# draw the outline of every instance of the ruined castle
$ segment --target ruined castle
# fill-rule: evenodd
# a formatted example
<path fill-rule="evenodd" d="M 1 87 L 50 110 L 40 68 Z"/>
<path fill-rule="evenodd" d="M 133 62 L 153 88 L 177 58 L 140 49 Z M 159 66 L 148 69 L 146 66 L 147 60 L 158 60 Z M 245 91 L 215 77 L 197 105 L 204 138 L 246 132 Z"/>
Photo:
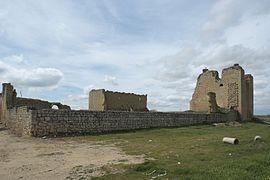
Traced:
<path fill-rule="evenodd" d="M 203 69 L 203 72 L 199 76 L 197 80 L 197 84 L 194 93 L 190 102 L 190 110 L 200 112 L 217 112 L 219 108 L 229 109 L 233 109 L 239 112 L 241 120 L 251 120 L 253 117 L 253 78 L 251 74 L 246 74 L 242 67 L 238 64 L 233 64 L 235 65 L 230 67 L 222 70 L 222 75 L 220 79 L 218 72 L 206 69 Z"/>
<path fill-rule="evenodd" d="M 245 75 L 244 71 L 241 66 L 237 64 L 223 70 L 221 80 L 217 71 L 211 71 L 204 69 L 202 74 L 198 78 L 196 87 L 190 103 L 190 107 L 193 112 L 156 112 L 148 111 L 147 106 L 147 95 L 139 95 L 131 93 L 124 93 L 101 90 L 92 90 L 89 94 L 89 110 L 71 110 L 70 106 L 55 102 L 50 102 L 37 99 L 33 99 L 17 97 L 16 91 L 10 83 L 4 83 L 2 91 L 0 94 L 0 123 L 18 135 L 37 136 L 35 137 L 46 136 L 62 136 L 78 134 L 101 133 L 116 131 L 130 130 L 150 128 L 173 127 L 178 127 L 209 123 L 215 123 L 240 120 L 250 120 L 253 116 L 253 79 L 251 75 Z M 221 108 L 225 109 L 221 114 L 220 110 Z"/>

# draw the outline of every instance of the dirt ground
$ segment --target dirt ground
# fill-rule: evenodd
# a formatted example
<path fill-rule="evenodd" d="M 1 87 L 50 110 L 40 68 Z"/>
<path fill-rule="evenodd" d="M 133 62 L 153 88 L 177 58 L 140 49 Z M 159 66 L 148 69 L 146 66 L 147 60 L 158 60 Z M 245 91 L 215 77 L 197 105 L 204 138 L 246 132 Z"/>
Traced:
<path fill-rule="evenodd" d="M 107 172 L 104 167 L 114 167 L 110 165 L 121 164 L 134 164 L 141 163 L 145 160 L 143 156 L 133 156 L 127 155 L 118 148 L 111 144 L 107 144 L 104 142 L 91 142 L 83 140 L 75 140 L 71 138 L 57 138 L 45 139 L 41 138 L 19 137 L 14 136 L 7 130 L 0 127 L 0 179 L 7 180 L 13 180 L 17 179 L 24 180 L 45 180 L 52 179 L 56 180 L 69 179 L 90 179 L 94 176 L 100 176 Z M 116 169 L 111 169 L 110 172 L 119 171 Z"/>

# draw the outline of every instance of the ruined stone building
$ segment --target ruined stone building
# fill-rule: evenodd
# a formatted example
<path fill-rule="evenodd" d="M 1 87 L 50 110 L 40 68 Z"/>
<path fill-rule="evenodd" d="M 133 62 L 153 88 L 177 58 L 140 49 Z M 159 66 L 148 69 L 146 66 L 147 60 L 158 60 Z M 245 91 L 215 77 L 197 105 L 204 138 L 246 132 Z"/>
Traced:
<path fill-rule="evenodd" d="M 16 91 L 10 83 L 3 83 L 2 86 L 2 93 L 0 93 L 0 121 L 5 122 L 8 118 L 9 120 L 9 110 L 10 110 L 17 107 L 23 107 L 25 106 L 29 108 L 34 110 L 45 109 L 52 109 L 53 106 L 57 106 L 59 110 L 60 109 L 66 109 L 70 110 L 71 109 L 69 106 L 61 104 L 62 103 L 56 102 L 50 102 L 37 99 L 33 99 L 27 98 L 17 97 L 17 95 Z"/>
<path fill-rule="evenodd" d="M 199 76 L 197 80 L 197 84 L 194 93 L 190 102 L 190 110 L 200 112 L 206 112 L 217 111 L 218 108 L 233 109 L 238 110 L 241 120 L 251 120 L 253 116 L 253 78 L 251 74 L 246 74 L 242 67 L 237 64 L 233 66 L 228 68 L 223 69 L 221 79 L 219 76 L 218 72 L 206 69 L 203 69 L 203 72 Z"/>
<path fill-rule="evenodd" d="M 190 125 L 216 123 L 237 120 L 238 116 L 236 111 L 230 111 L 226 113 L 215 113 L 215 106 L 211 106 L 213 113 L 197 113 L 175 112 L 149 112 L 146 107 L 147 101 L 147 95 L 138 95 L 127 93 L 121 93 L 102 90 L 92 90 L 90 93 L 90 110 L 71 110 L 69 106 L 58 103 L 50 102 L 36 99 L 18 98 L 16 91 L 11 84 L 4 83 L 2 92 L 0 95 L 0 124 L 3 125 L 16 135 L 23 136 L 33 136 L 37 137 L 50 136 L 82 135 L 83 134 L 102 133 L 116 131 L 141 129 L 152 128 L 173 127 L 190 126 Z M 209 93 L 208 104 L 215 100 L 215 93 Z"/>
<path fill-rule="evenodd" d="M 147 106 L 147 95 L 139 95 L 131 93 L 122 93 L 118 92 L 106 91 L 103 89 L 99 89 L 101 90 L 91 90 L 89 94 L 89 110 L 92 111 L 148 111 Z"/>
<path fill-rule="evenodd" d="M 250 120 L 253 116 L 253 77 L 246 74 L 240 65 L 236 64 L 234 66 L 227 68 L 222 71 L 222 76 L 220 79 L 217 71 L 211 71 L 205 68 L 197 80 L 197 85 L 190 104 L 190 109 L 198 113 L 178 112 L 149 112 L 147 108 L 147 95 L 138 95 L 131 93 L 124 93 L 101 90 L 92 90 L 89 94 L 89 110 L 72 110 L 69 106 L 58 103 L 41 100 L 18 97 L 16 91 L 10 83 L 4 83 L 2 91 L 0 94 L 0 124 L 11 130 L 14 134 L 39 137 L 46 136 L 62 136 L 78 134 L 99 133 L 150 128 L 175 127 L 187 126 L 199 124 L 203 124 L 216 123 L 239 120 L 239 116 L 243 120 Z M 221 108 L 231 110 L 219 113 Z M 201 112 L 211 112 L 209 113 L 199 113 Z"/>

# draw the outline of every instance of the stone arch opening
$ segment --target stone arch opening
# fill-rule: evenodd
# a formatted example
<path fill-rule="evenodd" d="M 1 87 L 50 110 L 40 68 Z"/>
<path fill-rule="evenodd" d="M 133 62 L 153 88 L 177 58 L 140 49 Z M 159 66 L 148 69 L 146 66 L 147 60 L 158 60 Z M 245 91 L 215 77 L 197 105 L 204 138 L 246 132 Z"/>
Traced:
<path fill-rule="evenodd" d="M 52 109 L 58 110 L 59 109 L 58 105 L 54 104 L 53 104 L 51 108 Z"/>

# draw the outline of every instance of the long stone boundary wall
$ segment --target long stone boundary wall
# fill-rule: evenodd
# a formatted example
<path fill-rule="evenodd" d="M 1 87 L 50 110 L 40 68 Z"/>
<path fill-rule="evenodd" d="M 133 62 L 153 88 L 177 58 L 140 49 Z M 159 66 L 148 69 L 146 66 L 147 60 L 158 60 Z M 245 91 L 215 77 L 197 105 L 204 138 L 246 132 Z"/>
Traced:
<path fill-rule="evenodd" d="M 190 126 L 191 125 L 215 123 L 237 120 L 237 111 L 232 111 L 226 114 L 220 114 L 216 113 L 208 114 L 201 114 L 170 112 L 116 112 L 108 111 L 102 112 L 67 110 L 55 110 L 51 109 L 37 110 L 31 110 L 26 107 L 21 107 L 10 110 L 10 122 L 6 123 L 8 128 L 17 134 L 34 136 L 38 137 L 45 136 L 63 136 L 76 134 L 101 133 L 130 130 L 151 128 L 174 127 Z"/>

